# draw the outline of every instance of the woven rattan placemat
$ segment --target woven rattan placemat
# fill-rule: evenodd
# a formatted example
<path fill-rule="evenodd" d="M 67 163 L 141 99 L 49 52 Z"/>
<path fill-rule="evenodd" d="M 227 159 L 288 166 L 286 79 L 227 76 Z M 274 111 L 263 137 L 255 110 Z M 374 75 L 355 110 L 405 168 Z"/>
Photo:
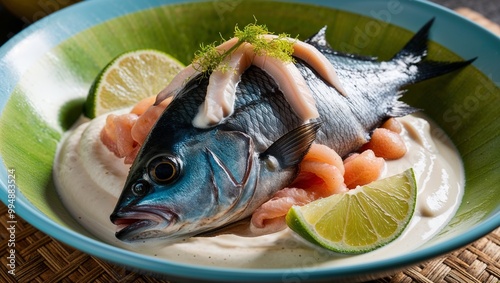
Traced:
<path fill-rule="evenodd" d="M 11 234 L 9 230 L 10 225 L 6 206 L 0 203 L 0 261 L 2 268 L 0 274 L 0 282 L 38 282 L 42 283 L 57 282 L 100 282 L 104 283 L 121 282 L 168 282 L 127 270 L 86 254 L 57 241 L 38 230 L 20 218 L 16 216 L 15 230 L 15 276 L 9 273 L 9 256 L 11 256 L 9 242 Z M 461 282 L 495 283 L 500 282 L 500 228 L 498 228 L 486 236 L 469 245 L 440 258 L 429 261 L 412 267 L 388 277 L 372 281 L 372 283 L 393 282 Z M 500 35 L 500 27 L 474 11 L 464 8 L 456 11 Z"/>
<path fill-rule="evenodd" d="M 15 240 L 16 262 L 15 277 L 8 273 L 9 240 L 10 236 L 7 209 L 5 205 L 0 204 L 0 248 L 0 260 L 3 270 L 0 274 L 0 282 L 38 282 L 42 283 L 55 282 L 100 282 L 104 283 L 119 282 L 169 282 L 132 272 L 81 252 L 57 241 L 38 230 L 21 219 L 17 217 Z M 500 276 L 500 227 L 488 235 L 465 247 L 443 257 L 411 267 L 392 276 L 374 281 L 375 283 L 388 282 L 482 282 L 498 283 Z"/>

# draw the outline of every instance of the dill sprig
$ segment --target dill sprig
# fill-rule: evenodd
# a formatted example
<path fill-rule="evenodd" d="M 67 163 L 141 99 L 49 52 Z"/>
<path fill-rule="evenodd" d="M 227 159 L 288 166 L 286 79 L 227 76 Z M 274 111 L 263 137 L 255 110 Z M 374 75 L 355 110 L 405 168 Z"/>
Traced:
<path fill-rule="evenodd" d="M 223 52 L 218 51 L 215 42 L 207 45 L 201 44 L 199 50 L 195 53 L 193 61 L 193 67 L 198 71 L 202 73 L 211 73 L 216 70 L 224 71 L 228 71 L 229 67 L 223 63 L 224 59 L 229 56 L 244 43 L 250 43 L 254 49 L 255 54 L 261 56 L 266 55 L 280 60 L 284 62 L 293 62 L 293 46 L 294 42 L 289 40 L 289 35 L 284 33 L 280 34 L 276 37 L 270 40 L 263 37 L 262 35 L 271 34 L 265 25 L 257 25 L 256 23 L 252 23 L 245 26 L 242 31 L 237 25 L 235 26 L 234 37 L 238 38 L 238 42 L 229 49 Z"/>

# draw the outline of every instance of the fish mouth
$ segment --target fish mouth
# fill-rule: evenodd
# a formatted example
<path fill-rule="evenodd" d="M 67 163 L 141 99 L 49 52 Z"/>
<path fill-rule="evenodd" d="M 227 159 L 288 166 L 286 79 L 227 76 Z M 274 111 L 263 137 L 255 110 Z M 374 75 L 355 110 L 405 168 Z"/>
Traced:
<path fill-rule="evenodd" d="M 123 241 L 130 242 L 154 238 L 164 238 L 171 234 L 167 230 L 175 224 L 179 218 L 177 214 L 170 210 L 162 207 L 152 206 L 142 206 L 140 207 L 135 207 L 120 210 L 111 214 L 110 219 L 113 224 L 117 225 L 117 230 L 115 233 L 116 238 Z"/>

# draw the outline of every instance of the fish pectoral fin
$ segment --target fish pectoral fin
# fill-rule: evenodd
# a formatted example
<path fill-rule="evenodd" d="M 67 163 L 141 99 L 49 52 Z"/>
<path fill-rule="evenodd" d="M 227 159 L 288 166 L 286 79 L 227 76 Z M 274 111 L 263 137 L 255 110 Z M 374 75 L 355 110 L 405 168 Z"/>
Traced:
<path fill-rule="evenodd" d="M 281 137 L 268 148 L 267 150 L 260 154 L 259 158 L 264 161 L 265 161 L 270 170 L 281 169 L 297 166 L 302 160 L 305 155 L 316 138 L 316 135 L 322 122 L 311 122 L 302 125 L 287 133 Z"/>

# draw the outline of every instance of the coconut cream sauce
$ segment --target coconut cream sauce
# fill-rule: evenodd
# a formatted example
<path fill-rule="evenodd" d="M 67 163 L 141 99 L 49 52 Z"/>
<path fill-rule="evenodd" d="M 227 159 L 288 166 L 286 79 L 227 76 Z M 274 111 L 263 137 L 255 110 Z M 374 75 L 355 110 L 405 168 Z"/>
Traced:
<path fill-rule="evenodd" d="M 464 176 L 461 159 L 451 143 L 437 127 L 420 114 L 416 114 L 397 119 L 405 126 L 402 135 L 408 148 L 408 153 L 401 159 L 394 161 L 388 161 L 382 177 L 393 175 L 413 166 L 418 186 L 418 198 L 414 215 L 409 225 L 400 237 L 388 245 L 369 253 L 351 256 L 341 255 L 333 253 L 305 242 L 288 229 L 273 234 L 251 238 L 228 235 L 212 237 L 194 237 L 179 243 L 164 246 L 124 243 L 115 238 L 116 226 L 111 223 L 109 218 L 120 194 L 128 172 L 129 167 L 105 148 L 100 141 L 99 134 L 105 122 L 105 117 L 99 117 L 91 121 L 82 119 L 74 129 L 68 133 L 59 148 L 54 167 L 54 178 L 58 192 L 63 202 L 74 218 L 85 228 L 98 238 L 113 245 L 145 254 L 178 262 L 213 266 L 243 268 L 275 268 L 337 266 L 370 262 L 403 254 L 422 245 L 446 225 L 457 209 L 462 197 L 464 185 Z"/>

